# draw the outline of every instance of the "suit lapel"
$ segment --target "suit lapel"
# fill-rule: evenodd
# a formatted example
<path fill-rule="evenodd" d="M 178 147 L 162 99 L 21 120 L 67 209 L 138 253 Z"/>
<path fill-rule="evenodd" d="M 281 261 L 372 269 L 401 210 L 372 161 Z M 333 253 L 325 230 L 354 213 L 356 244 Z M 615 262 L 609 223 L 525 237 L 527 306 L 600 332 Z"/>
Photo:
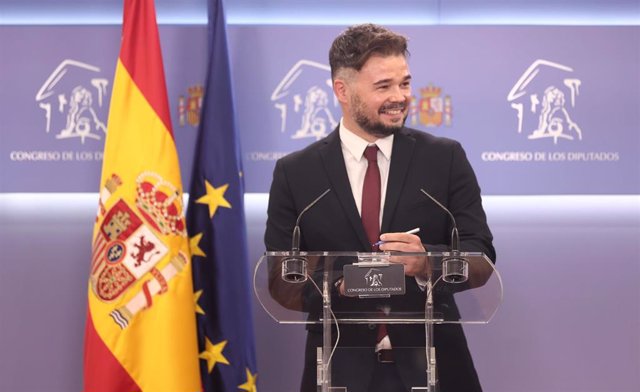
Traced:
<path fill-rule="evenodd" d="M 391 221 L 395 211 L 401 194 L 403 189 L 407 173 L 409 172 L 409 168 L 415 144 L 415 139 L 411 137 L 405 127 L 394 136 L 394 140 L 388 181 L 381 229 L 381 233 L 389 232 Z"/>
<path fill-rule="evenodd" d="M 352 193 L 346 169 L 339 136 L 339 132 L 336 130 L 325 139 L 325 144 L 320 150 L 320 154 L 330 182 L 332 187 L 332 193 L 334 191 L 343 209 L 359 239 L 364 249 L 371 250 L 371 245 L 368 241 Z"/>

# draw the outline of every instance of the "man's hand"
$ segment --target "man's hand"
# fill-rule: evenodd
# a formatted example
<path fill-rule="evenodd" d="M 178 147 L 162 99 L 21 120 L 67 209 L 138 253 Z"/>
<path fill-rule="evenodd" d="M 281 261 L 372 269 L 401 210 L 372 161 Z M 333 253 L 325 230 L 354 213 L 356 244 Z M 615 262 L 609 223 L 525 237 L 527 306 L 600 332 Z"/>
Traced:
<path fill-rule="evenodd" d="M 417 253 L 426 251 L 418 235 L 399 232 L 397 233 L 386 233 L 381 235 L 379 240 L 384 241 L 379 247 L 380 251 L 413 252 Z M 412 276 L 427 277 L 430 273 L 427 257 L 391 257 L 390 262 L 405 264 L 405 275 Z"/>

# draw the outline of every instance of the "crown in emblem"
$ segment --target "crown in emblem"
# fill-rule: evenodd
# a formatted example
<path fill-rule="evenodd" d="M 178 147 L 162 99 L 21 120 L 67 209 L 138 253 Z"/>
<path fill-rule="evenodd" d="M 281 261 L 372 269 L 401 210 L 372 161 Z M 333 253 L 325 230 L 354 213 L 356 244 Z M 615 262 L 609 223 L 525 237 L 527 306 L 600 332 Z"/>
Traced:
<path fill-rule="evenodd" d="M 441 88 L 433 86 L 434 85 L 429 85 L 428 87 L 420 89 L 421 95 L 424 98 L 436 97 L 440 95 L 442 90 Z"/>
<path fill-rule="evenodd" d="M 150 172 L 144 172 L 137 177 L 136 186 L 137 193 L 136 200 L 136 204 L 142 214 L 145 218 L 152 226 L 165 235 L 169 234 L 186 235 L 185 226 L 183 218 L 183 208 L 181 194 L 175 186 L 156 173 Z"/>
<path fill-rule="evenodd" d="M 105 181 L 105 187 L 110 193 L 114 193 L 117 188 L 121 185 L 122 185 L 122 181 L 120 177 L 116 174 L 114 172 L 110 178 Z"/>
<path fill-rule="evenodd" d="M 196 86 L 188 87 L 188 93 L 190 97 L 202 97 L 204 94 L 204 89 L 202 85 L 194 85 Z"/>

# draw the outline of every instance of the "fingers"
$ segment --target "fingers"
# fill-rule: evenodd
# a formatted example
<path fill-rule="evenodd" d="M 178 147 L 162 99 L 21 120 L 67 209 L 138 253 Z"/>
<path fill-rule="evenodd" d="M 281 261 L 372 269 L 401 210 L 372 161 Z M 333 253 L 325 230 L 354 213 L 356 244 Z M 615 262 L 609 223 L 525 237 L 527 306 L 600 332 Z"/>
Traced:
<path fill-rule="evenodd" d="M 420 242 L 420 238 L 417 235 L 408 233 L 398 232 L 393 233 L 385 233 L 380 236 L 380 240 L 387 242 L 416 242 L 414 241 Z"/>
<path fill-rule="evenodd" d="M 425 250 L 423 245 L 422 245 L 420 237 L 414 234 L 402 233 L 386 233 L 381 235 L 380 239 L 384 242 L 378 247 L 382 251 L 414 252 L 424 252 Z"/>
<path fill-rule="evenodd" d="M 392 242 L 386 242 L 379 246 L 379 250 L 385 252 L 423 252 L 424 250 L 421 243 Z"/>
<path fill-rule="evenodd" d="M 384 233 L 380 238 L 383 242 L 379 247 L 380 251 L 399 252 L 410 252 L 417 253 L 426 251 L 421 241 L 420 237 L 414 234 L 404 233 Z M 392 256 L 389 260 L 394 263 L 400 263 L 405 265 L 405 274 L 409 276 L 414 276 L 418 275 L 423 276 L 425 273 L 427 263 L 426 258 L 420 257 Z"/>
<path fill-rule="evenodd" d="M 409 257 L 405 256 L 391 256 L 389 259 L 390 263 L 403 264 L 405 268 L 405 275 L 410 276 L 421 276 L 423 277 L 429 274 L 428 258 L 420 256 L 418 257 L 413 256 Z"/>

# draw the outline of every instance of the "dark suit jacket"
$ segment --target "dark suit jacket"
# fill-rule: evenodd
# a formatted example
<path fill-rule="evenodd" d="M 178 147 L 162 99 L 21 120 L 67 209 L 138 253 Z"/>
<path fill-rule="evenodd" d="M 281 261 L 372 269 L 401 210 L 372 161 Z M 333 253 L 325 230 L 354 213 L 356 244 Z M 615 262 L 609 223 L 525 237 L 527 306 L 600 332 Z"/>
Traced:
<path fill-rule="evenodd" d="M 404 127 L 394 138 L 386 197 L 383 213 L 381 232 L 402 232 L 419 226 L 421 239 L 428 251 L 446 251 L 450 242 L 452 224 L 446 213 L 420 192 L 421 187 L 447 207 L 455 217 L 460 235 L 460 250 L 484 252 L 490 259 L 495 260 L 492 238 L 481 203 L 480 190 L 474 173 L 460 144 L 451 140 Z M 292 233 L 298 215 L 312 201 L 330 187 L 331 192 L 305 213 L 301 221 L 301 251 L 371 251 L 351 190 L 346 170 L 338 130 L 326 138 L 281 159 L 276 164 L 270 193 L 265 243 L 268 250 L 290 250 Z M 477 378 L 461 327 L 453 325 L 437 325 L 435 333 L 439 378 L 442 392 L 455 391 L 480 390 Z M 389 335 L 394 347 L 425 345 L 424 327 L 389 325 Z M 374 347 L 376 338 L 376 330 L 364 326 L 341 327 L 341 345 Z M 308 335 L 305 372 L 303 383 L 303 390 L 315 390 L 315 356 L 314 345 L 321 345 L 321 334 L 311 329 Z M 424 306 L 424 292 L 420 290 L 414 278 L 407 277 L 407 295 L 393 296 L 391 301 L 398 307 Z M 341 299 L 337 299 L 333 306 L 339 306 Z"/>

